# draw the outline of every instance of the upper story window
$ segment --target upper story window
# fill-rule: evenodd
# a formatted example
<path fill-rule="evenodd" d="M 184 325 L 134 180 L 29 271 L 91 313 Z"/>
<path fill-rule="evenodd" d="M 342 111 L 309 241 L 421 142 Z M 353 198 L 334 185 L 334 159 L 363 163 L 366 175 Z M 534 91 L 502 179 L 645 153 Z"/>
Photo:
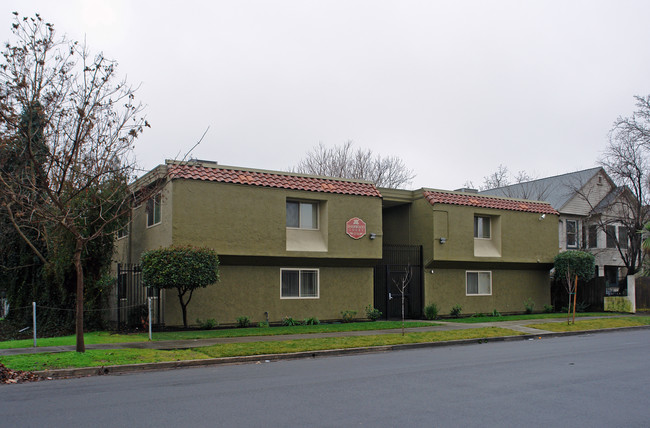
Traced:
<path fill-rule="evenodd" d="M 469 297 L 469 295 L 491 295 L 491 271 L 466 271 L 466 293 Z"/>
<path fill-rule="evenodd" d="M 318 269 L 281 269 L 281 298 L 319 298 L 319 273 Z"/>
<path fill-rule="evenodd" d="M 147 200 L 146 213 L 147 211 L 147 227 L 153 226 L 161 222 L 161 194 L 159 193 Z"/>
<path fill-rule="evenodd" d="M 628 237 L 627 228 L 623 226 L 618 226 L 618 239 L 619 245 L 621 249 L 626 250 L 628 247 Z"/>
<path fill-rule="evenodd" d="M 578 224 L 577 220 L 566 220 L 566 248 L 578 248 Z"/>
<path fill-rule="evenodd" d="M 609 248 L 616 248 L 616 226 L 615 226 L 610 225 L 606 226 L 606 247 Z"/>
<path fill-rule="evenodd" d="M 474 238 L 491 239 L 491 218 L 487 216 L 474 216 Z"/>
<path fill-rule="evenodd" d="M 117 230 L 117 239 L 120 239 L 128 236 L 128 230 L 129 226 L 128 224 L 122 227 Z"/>
<path fill-rule="evenodd" d="M 596 225 L 590 225 L 588 231 L 588 244 L 589 248 L 598 248 L 598 229 Z"/>
<path fill-rule="evenodd" d="M 318 229 L 318 210 L 319 204 L 315 202 L 286 201 L 286 227 L 290 228 L 311 229 Z"/>

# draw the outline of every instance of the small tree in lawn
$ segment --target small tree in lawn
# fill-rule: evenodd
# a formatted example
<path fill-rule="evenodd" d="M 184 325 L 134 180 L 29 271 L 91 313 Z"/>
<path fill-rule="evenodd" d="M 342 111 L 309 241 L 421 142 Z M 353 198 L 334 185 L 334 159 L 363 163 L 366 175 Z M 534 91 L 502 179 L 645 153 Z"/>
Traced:
<path fill-rule="evenodd" d="M 218 266 L 218 257 L 214 250 L 207 248 L 199 248 L 188 246 L 171 246 L 164 248 L 153 250 L 143 253 L 141 257 L 142 279 L 144 285 L 159 288 L 176 289 L 182 310 L 183 324 L 187 328 L 187 307 L 191 300 L 194 289 L 203 288 L 218 281 L 219 277 Z"/>
<path fill-rule="evenodd" d="M 404 295 L 405 291 L 409 284 L 412 278 L 412 270 L 410 264 L 406 270 L 404 274 L 397 279 L 395 278 L 392 279 L 396 289 L 400 292 L 401 296 L 401 308 L 402 330 L 402 337 L 406 333 L 404 332 L 405 314 L 405 302 Z"/>
<path fill-rule="evenodd" d="M 590 253 L 582 251 L 565 251 L 557 255 L 554 261 L 555 279 L 563 282 L 568 294 L 568 304 L 567 323 L 570 324 L 571 300 L 573 294 L 573 323 L 575 323 L 575 315 L 576 293 L 577 283 L 578 279 L 587 281 L 594 276 L 595 266 L 594 256 Z"/>

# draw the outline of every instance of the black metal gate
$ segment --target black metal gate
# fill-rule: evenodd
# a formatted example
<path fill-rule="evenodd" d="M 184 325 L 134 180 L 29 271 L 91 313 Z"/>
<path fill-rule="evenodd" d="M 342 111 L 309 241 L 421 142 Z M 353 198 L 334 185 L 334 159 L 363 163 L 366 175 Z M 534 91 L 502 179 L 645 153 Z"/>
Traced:
<path fill-rule="evenodd" d="M 374 306 L 382 312 L 385 318 L 401 318 L 402 296 L 404 299 L 405 318 L 417 319 L 422 317 L 422 297 L 423 293 L 422 270 L 422 247 L 406 245 L 384 245 L 383 250 L 383 259 L 375 268 L 374 275 Z M 410 269 L 410 280 L 402 295 L 400 288 L 403 281 Z"/>
<path fill-rule="evenodd" d="M 148 298 L 152 297 L 152 326 L 162 324 L 161 313 L 161 298 L 160 289 L 149 287 L 143 287 L 141 283 L 141 266 L 133 264 L 118 264 L 117 269 L 117 320 L 118 328 L 128 328 L 145 327 L 148 321 Z"/>

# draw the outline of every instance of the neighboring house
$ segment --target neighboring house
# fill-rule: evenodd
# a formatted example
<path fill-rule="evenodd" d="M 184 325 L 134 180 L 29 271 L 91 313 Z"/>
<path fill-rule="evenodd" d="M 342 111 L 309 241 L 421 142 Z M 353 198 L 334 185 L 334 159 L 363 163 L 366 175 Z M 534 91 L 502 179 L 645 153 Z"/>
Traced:
<path fill-rule="evenodd" d="M 163 192 L 147 204 L 135 209 L 129 233 L 118 239 L 117 261 L 137 264 L 143 251 L 173 245 L 207 246 L 216 250 L 220 261 L 220 282 L 196 291 L 189 306 L 188 320 L 215 319 L 221 323 L 234 323 L 238 316 L 247 316 L 256 322 L 264 320 L 280 321 L 282 317 L 332 319 L 339 319 L 343 310 L 353 310 L 362 316 L 365 307 L 373 302 L 373 268 L 381 257 L 381 195 L 372 183 L 230 167 L 204 162 L 185 163 L 170 162 L 156 169 L 169 172 Z M 176 326 L 182 323 L 180 307 L 174 290 L 167 290 L 162 297 L 163 323 Z"/>
<path fill-rule="evenodd" d="M 601 166 L 594 168 L 483 191 L 480 194 L 523 198 L 548 201 L 560 214 L 558 227 L 559 233 L 559 251 L 583 249 L 591 252 L 595 255 L 598 276 L 606 278 L 608 290 L 612 291 L 617 288 L 619 283 L 627 274 L 623 257 L 628 257 L 628 250 L 630 243 L 626 225 L 620 220 L 626 218 L 622 212 L 625 198 L 634 198 L 627 187 L 618 187 Z"/>
<path fill-rule="evenodd" d="M 166 181 L 162 193 L 134 210 L 129 229 L 118 234 L 116 260 L 121 263 L 139 263 L 141 252 L 170 245 L 207 246 L 216 250 L 220 260 L 220 282 L 196 291 L 188 308 L 188 320 L 214 319 L 223 324 L 234 323 L 237 317 L 246 315 L 254 322 L 266 320 L 277 322 L 287 315 L 297 319 L 316 317 L 322 320 L 341 319 L 341 311 L 354 311 L 363 319 L 365 306 L 374 305 L 390 318 L 400 316 L 401 295 L 395 287 L 410 267 L 413 275 L 405 293 L 407 317 L 420 318 L 427 303 L 436 303 L 445 315 L 454 304 L 461 305 L 464 313 L 486 312 L 522 312 L 525 299 L 532 298 L 538 311 L 551 300 L 549 272 L 558 247 L 556 210 L 546 203 L 423 189 L 417 191 L 377 189 L 372 183 L 280 172 L 228 167 L 201 161 L 185 163 L 169 161 L 150 172 L 143 182 L 161 172 Z M 163 292 L 160 321 L 170 326 L 182 323 L 180 307 L 174 289 Z"/>
<path fill-rule="evenodd" d="M 421 249 L 422 276 L 410 291 L 409 298 L 422 298 L 422 307 L 434 302 L 443 314 L 448 314 L 454 305 L 461 305 L 463 313 L 490 313 L 495 309 L 500 312 L 520 312 L 524 310 L 524 301 L 530 298 L 534 301 L 537 311 L 550 302 L 550 281 L 549 274 L 558 246 L 556 227 L 558 212 L 547 203 L 492 197 L 466 193 L 424 189 L 413 191 L 381 189 L 384 202 L 383 217 L 385 250 L 399 252 L 406 246 L 415 246 Z M 376 282 L 375 306 L 392 314 L 400 299 L 392 279 L 388 279 L 385 292 Z M 417 316 L 416 305 L 408 307 L 412 315 Z M 395 272 L 398 280 L 403 264 Z M 384 260 L 389 262 L 390 255 L 384 254 Z M 390 293 L 387 300 L 382 293 Z M 421 286 L 421 295 L 416 289 Z"/>

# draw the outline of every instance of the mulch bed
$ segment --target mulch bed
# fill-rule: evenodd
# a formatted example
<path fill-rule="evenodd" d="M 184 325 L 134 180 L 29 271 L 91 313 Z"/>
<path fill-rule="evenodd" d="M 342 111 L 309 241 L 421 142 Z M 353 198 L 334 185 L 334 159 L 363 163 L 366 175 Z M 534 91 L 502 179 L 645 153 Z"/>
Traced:
<path fill-rule="evenodd" d="M 41 380 L 41 378 L 35 374 L 31 372 L 27 371 L 14 370 L 7 368 L 0 362 L 0 383 L 8 384 L 28 382 L 32 382 Z"/>

